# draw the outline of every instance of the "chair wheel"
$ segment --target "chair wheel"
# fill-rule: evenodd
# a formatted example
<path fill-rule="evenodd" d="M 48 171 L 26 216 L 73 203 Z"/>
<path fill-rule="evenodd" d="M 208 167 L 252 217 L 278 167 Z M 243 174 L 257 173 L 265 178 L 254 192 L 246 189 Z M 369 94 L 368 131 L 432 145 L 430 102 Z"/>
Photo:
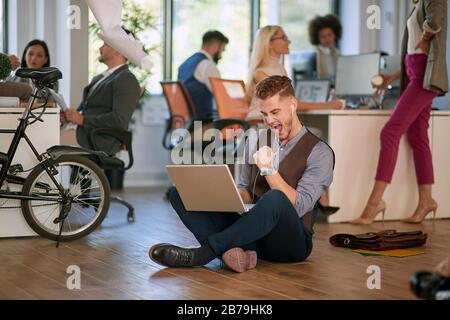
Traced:
<path fill-rule="evenodd" d="M 130 223 L 135 222 L 135 218 L 134 211 L 130 211 L 127 216 L 127 221 Z"/>

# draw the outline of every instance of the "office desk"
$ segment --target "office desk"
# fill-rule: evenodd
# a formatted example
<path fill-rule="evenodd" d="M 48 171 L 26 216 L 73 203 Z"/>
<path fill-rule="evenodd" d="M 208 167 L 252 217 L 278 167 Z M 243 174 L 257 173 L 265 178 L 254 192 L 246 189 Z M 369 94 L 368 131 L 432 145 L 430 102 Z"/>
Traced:
<path fill-rule="evenodd" d="M 42 105 L 42 103 L 36 102 L 34 102 L 32 106 L 32 109 L 37 109 L 41 107 Z M 48 102 L 47 104 L 47 108 L 57 108 L 56 103 L 52 102 Z M 26 108 L 28 104 L 28 101 L 23 101 L 20 103 L 20 107 L 22 108 Z"/>
<path fill-rule="evenodd" d="M 45 150 L 54 145 L 58 145 L 60 140 L 59 131 L 59 109 L 56 108 L 46 109 L 46 111 L 42 118 L 45 122 L 38 122 L 28 127 L 26 131 L 27 135 L 32 142 L 39 153 L 45 152 Z M 36 235 L 28 225 L 23 217 L 22 212 L 20 208 L 8 209 L 4 209 L 1 207 L 20 206 L 20 201 L 5 199 L 0 199 L 0 237 L 15 237 L 32 236 Z M 26 142 L 22 139 L 12 163 L 13 164 L 22 163 L 24 170 L 31 168 L 38 163 L 34 155 Z M 16 129 L 18 124 L 18 120 L 24 110 L 23 108 L 0 108 L 0 128 L 5 129 Z M 8 148 L 13 136 L 12 134 L 0 134 L 0 151 L 7 152 Z M 16 191 L 20 190 L 20 186 L 13 185 L 9 185 L 10 190 Z M 30 173 L 25 173 L 20 176 L 26 176 Z M 36 114 L 41 110 L 35 110 Z"/>
<path fill-rule="evenodd" d="M 370 194 L 374 181 L 377 166 L 380 147 L 380 131 L 388 120 L 392 110 L 320 110 L 300 112 L 299 117 L 307 126 L 319 128 L 335 153 L 336 159 L 333 182 L 329 190 L 330 204 L 341 208 L 338 212 L 328 218 L 328 222 L 346 222 L 356 218 L 360 215 Z M 433 195 L 438 204 L 437 218 L 450 218 L 450 111 L 433 111 L 430 122 L 429 135 L 433 158 L 435 178 L 435 184 L 433 188 Z M 398 159 L 392 183 L 388 188 L 384 196 L 387 206 L 385 220 L 398 220 L 412 215 L 418 202 L 418 193 L 412 151 L 407 140 L 404 135 L 400 144 Z M 381 221 L 381 215 L 376 219 Z"/>

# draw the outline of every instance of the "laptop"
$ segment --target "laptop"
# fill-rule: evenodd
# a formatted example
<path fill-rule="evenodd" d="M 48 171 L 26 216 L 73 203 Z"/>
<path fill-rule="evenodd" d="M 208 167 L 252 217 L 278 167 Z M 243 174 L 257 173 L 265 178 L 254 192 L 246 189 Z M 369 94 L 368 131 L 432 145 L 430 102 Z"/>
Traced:
<path fill-rule="evenodd" d="M 328 101 L 329 94 L 330 88 L 330 80 L 326 79 L 315 79 L 307 80 L 301 79 L 303 80 L 297 80 L 296 86 L 296 90 L 295 94 L 297 99 L 308 102 L 324 102 Z"/>
<path fill-rule="evenodd" d="M 244 213 L 252 208 L 255 204 L 244 204 L 244 203 L 235 184 L 228 166 L 224 165 L 166 165 L 170 179 L 174 183 L 176 188 L 187 211 L 222 212 Z"/>

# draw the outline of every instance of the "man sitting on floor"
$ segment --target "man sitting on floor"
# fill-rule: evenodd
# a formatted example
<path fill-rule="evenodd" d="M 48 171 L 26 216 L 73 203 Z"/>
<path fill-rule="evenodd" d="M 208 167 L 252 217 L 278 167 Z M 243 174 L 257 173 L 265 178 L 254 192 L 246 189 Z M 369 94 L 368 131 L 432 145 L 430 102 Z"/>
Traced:
<path fill-rule="evenodd" d="M 150 249 L 149 255 L 152 260 L 162 265 L 170 267 L 190 267 L 201 266 L 220 256 L 227 266 L 238 273 L 256 267 L 257 256 L 265 260 L 277 262 L 297 262 L 305 260 L 311 254 L 314 218 L 313 213 L 314 207 L 321 195 L 332 182 L 334 155 L 330 147 L 308 131 L 300 122 L 296 113 L 298 103 L 290 79 L 283 76 L 272 76 L 260 82 L 256 89 L 255 96 L 260 99 L 262 115 L 266 124 L 278 134 L 280 143 L 279 150 L 273 150 L 266 145 L 254 153 L 255 164 L 244 164 L 238 185 L 239 191 L 245 204 L 255 202 L 255 206 L 245 214 L 209 212 L 187 212 L 175 187 L 170 191 L 170 202 L 184 224 L 194 235 L 202 246 L 198 248 L 182 248 L 167 244 L 157 244 Z M 270 166 L 277 153 L 280 161 L 278 170 Z M 247 143 L 246 150 L 251 150 Z"/>

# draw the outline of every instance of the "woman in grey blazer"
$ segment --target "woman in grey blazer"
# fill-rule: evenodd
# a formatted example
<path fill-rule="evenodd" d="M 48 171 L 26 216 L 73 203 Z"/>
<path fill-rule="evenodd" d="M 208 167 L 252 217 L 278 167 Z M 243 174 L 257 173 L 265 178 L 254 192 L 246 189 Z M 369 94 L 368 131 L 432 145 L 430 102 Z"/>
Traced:
<path fill-rule="evenodd" d="M 448 90 L 448 80 L 446 58 L 447 21 L 447 0 L 412 0 L 415 7 L 408 20 L 403 40 L 402 51 L 403 62 L 402 69 L 391 75 L 383 75 L 382 84 L 377 88 L 381 91 L 385 90 L 387 85 L 401 77 L 402 93 L 393 113 L 381 133 L 381 147 L 375 184 L 366 206 L 360 218 L 352 222 L 358 224 L 371 224 L 378 213 L 384 213 L 386 207 L 382 197 L 388 185 L 391 181 L 397 158 L 399 143 L 401 137 L 405 132 L 413 151 L 419 194 L 419 203 L 413 215 L 403 221 L 413 223 L 420 223 L 431 212 L 434 218 L 437 210 L 437 202 L 432 198 L 431 189 L 434 179 L 432 159 L 428 136 L 428 130 L 432 101 L 436 96 L 445 94 Z"/>

